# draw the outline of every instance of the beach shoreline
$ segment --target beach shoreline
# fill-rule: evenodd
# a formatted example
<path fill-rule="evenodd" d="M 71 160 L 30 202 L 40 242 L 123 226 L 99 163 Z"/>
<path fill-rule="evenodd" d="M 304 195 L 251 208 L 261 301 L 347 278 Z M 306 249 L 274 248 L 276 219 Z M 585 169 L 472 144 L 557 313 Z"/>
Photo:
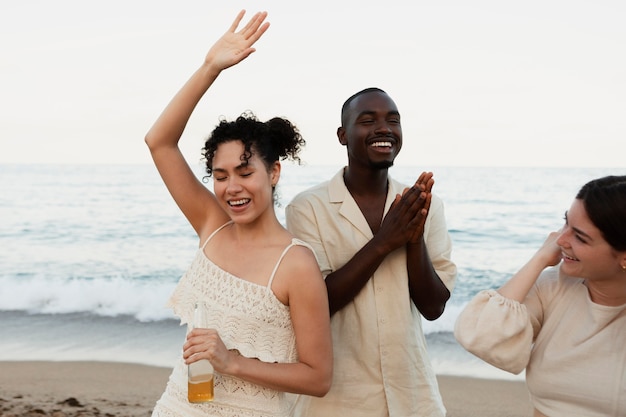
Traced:
<path fill-rule="evenodd" d="M 165 367 L 115 362 L 83 361 L 0 361 L 0 416 L 7 417 L 47 416 L 60 417 L 102 417 L 148 417 L 166 385 L 171 369 Z M 438 379 L 442 396 L 450 417 L 529 417 L 532 413 L 527 390 L 523 381 L 496 380 L 461 376 L 439 375 Z"/>

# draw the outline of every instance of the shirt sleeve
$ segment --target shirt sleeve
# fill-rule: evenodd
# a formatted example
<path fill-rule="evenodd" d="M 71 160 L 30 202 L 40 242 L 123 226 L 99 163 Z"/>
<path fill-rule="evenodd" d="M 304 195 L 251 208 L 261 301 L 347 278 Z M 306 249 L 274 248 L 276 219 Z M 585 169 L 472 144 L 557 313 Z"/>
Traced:
<path fill-rule="evenodd" d="M 513 300 L 504 297 L 494 290 L 485 290 L 478 293 L 463 310 L 456 321 L 454 331 L 455 338 L 466 350 L 492 365 L 511 373 L 518 374 L 525 369 L 529 361 L 534 337 L 533 327 L 530 316 L 525 305 Z"/>
<path fill-rule="evenodd" d="M 285 211 L 287 229 L 297 238 L 309 244 L 312 248 L 315 254 L 321 271 L 324 278 L 332 272 L 328 258 L 325 251 L 315 213 L 309 202 L 301 199 L 292 202 L 286 206 Z"/>
<path fill-rule="evenodd" d="M 433 267 L 441 280 L 450 292 L 452 292 L 456 283 L 457 267 L 451 258 L 452 248 L 452 241 L 446 224 L 443 201 L 435 195 L 433 195 L 428 219 L 426 223 L 424 237 L 429 256 L 431 260 Z"/>

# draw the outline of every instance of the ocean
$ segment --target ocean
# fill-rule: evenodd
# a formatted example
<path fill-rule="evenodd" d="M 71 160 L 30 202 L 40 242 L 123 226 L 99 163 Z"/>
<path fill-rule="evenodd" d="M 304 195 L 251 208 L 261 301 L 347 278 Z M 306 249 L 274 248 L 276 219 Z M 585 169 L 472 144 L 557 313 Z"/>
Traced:
<path fill-rule="evenodd" d="M 181 351 L 185 330 L 164 304 L 194 256 L 198 244 L 197 237 L 167 192 L 154 167 L 150 165 L 0 165 L 0 360 L 86 360 L 128 362 L 168 367 L 173 366 Z M 441 318 L 423 323 L 431 359 L 436 373 L 489 378 L 518 379 L 524 375 L 513 376 L 484 363 L 462 349 L 455 341 L 452 332 L 456 317 L 468 300 L 481 289 L 498 287 L 530 257 L 550 231 L 557 230 L 578 189 L 587 181 L 600 176 L 626 173 L 626 168 L 548 168 L 414 167 L 398 166 L 391 169 L 392 177 L 411 184 L 423 170 L 433 171 L 435 180 L 433 192 L 443 199 L 449 231 L 453 242 L 453 259 L 458 267 L 457 285 Z M 340 166 L 300 166 L 284 163 L 279 188 L 278 218 L 284 223 L 284 206 L 296 193 L 333 175 Z M 196 169 L 199 178 L 203 175 L 199 165 Z"/>

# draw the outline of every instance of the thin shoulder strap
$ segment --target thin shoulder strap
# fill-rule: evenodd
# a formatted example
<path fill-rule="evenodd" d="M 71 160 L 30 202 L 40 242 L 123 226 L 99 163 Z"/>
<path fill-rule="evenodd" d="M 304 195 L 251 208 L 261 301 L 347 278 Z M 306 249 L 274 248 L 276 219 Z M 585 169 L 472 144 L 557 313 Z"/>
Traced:
<path fill-rule="evenodd" d="M 219 227 L 213 232 L 211 234 L 206 240 L 201 247 L 201 248 L 203 251 L 208 242 L 212 239 L 215 234 L 225 227 L 233 223 L 234 222 L 230 221 Z"/>
<path fill-rule="evenodd" d="M 279 258 L 271 274 L 267 287 L 269 289 L 271 289 L 272 283 L 278 268 L 282 260 L 290 248 L 294 246 L 308 246 L 308 245 L 301 241 L 297 239 L 293 238 L 290 244 L 284 249 Z"/>

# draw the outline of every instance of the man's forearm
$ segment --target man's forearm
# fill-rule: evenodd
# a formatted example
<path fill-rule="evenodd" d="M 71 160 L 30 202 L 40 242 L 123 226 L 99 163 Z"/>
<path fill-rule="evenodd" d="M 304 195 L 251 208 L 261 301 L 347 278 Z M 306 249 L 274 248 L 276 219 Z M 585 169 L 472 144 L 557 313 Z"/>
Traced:
<path fill-rule="evenodd" d="M 423 238 L 420 242 L 407 244 L 407 267 L 409 280 L 409 290 L 411 298 L 422 315 L 428 320 L 434 320 L 443 314 L 447 300 L 451 297 L 449 291 L 436 272 L 429 257 Z"/>

